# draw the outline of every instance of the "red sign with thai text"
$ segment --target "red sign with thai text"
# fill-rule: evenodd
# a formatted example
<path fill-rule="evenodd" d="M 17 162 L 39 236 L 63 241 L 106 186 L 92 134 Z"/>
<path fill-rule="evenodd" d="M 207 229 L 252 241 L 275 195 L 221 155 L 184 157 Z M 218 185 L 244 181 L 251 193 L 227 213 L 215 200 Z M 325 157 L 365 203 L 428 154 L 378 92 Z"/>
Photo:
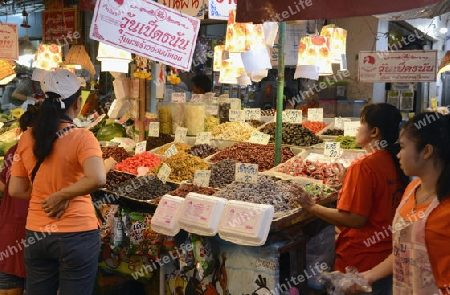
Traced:
<path fill-rule="evenodd" d="M 77 9 L 76 7 L 74 8 L 66 8 L 59 10 L 48 10 L 42 12 L 42 20 L 43 32 L 42 36 L 44 42 L 57 44 L 60 45 L 73 44 L 77 44 L 81 36 L 79 31 Z"/>
<path fill-rule="evenodd" d="M 0 24 L 0 59 L 11 60 L 18 60 L 19 56 L 18 33 L 18 28 L 16 24 Z"/>
<path fill-rule="evenodd" d="M 200 21 L 193 17 L 185 15 L 180 12 L 157 3 L 150 0 L 141 0 L 138 5 L 134 5 L 135 1 L 98 0 L 96 6 L 90 32 L 91 38 L 136 54 L 142 56 L 155 60 L 182 70 L 190 70 L 198 32 L 200 27 Z"/>

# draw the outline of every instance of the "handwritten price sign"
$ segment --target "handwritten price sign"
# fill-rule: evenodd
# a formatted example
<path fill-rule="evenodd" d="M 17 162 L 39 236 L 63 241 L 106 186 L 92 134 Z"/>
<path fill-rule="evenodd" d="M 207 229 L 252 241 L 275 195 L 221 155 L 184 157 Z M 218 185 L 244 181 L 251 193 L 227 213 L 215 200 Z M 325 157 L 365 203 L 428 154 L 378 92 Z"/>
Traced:
<path fill-rule="evenodd" d="M 246 108 L 245 110 L 244 108 L 245 114 L 245 120 L 260 120 L 261 118 L 261 109 L 259 108 Z"/>
<path fill-rule="evenodd" d="M 201 94 L 192 94 L 192 96 L 190 102 L 200 103 L 203 102 L 203 96 L 205 95 Z"/>
<path fill-rule="evenodd" d="M 171 173 L 171 168 L 165 163 L 163 163 L 157 175 L 158 178 L 165 184 Z"/>
<path fill-rule="evenodd" d="M 360 126 L 360 122 L 344 122 L 344 136 L 356 136 L 357 131 Z"/>
<path fill-rule="evenodd" d="M 211 132 L 199 132 L 196 137 L 196 141 L 195 143 L 196 145 L 201 144 L 210 144 L 211 142 Z"/>
<path fill-rule="evenodd" d="M 282 122 L 285 122 L 295 124 L 301 124 L 302 122 L 302 111 L 300 110 L 287 110 L 285 111 L 284 111 L 282 115 L 283 115 Z"/>
<path fill-rule="evenodd" d="M 142 141 L 142 142 L 137 143 L 135 149 L 135 155 L 142 153 L 146 151 L 146 147 L 147 143 L 146 141 Z"/>
<path fill-rule="evenodd" d="M 340 157 L 340 143 L 338 142 L 325 142 L 324 155 L 324 156 L 333 158 L 337 158 Z"/>
<path fill-rule="evenodd" d="M 149 125 L 149 129 L 148 136 L 153 137 L 159 137 L 160 122 L 150 122 Z"/>
<path fill-rule="evenodd" d="M 178 150 L 177 150 L 175 145 L 173 144 L 172 144 L 169 149 L 166 150 L 165 155 L 168 159 L 169 158 L 177 154 L 178 152 Z"/>
<path fill-rule="evenodd" d="M 219 107 L 217 106 L 219 105 L 207 105 L 205 111 L 206 115 L 208 115 L 217 116 Z"/>
<path fill-rule="evenodd" d="M 181 102 L 186 102 L 186 93 L 182 92 L 173 92 L 171 98 L 173 103 L 174 102 L 178 103 Z"/>
<path fill-rule="evenodd" d="M 252 183 L 257 183 L 258 169 L 258 164 L 240 163 L 236 163 L 236 167 L 235 180 L 239 182 Z"/>
<path fill-rule="evenodd" d="M 211 174 L 211 170 L 196 170 L 194 176 L 193 184 L 199 186 L 204 187 L 208 187 L 209 185 Z"/>
<path fill-rule="evenodd" d="M 183 127 L 177 127 L 176 131 L 175 132 L 175 142 L 180 142 L 184 143 L 186 139 L 187 133 L 187 128 Z"/>
<path fill-rule="evenodd" d="M 266 145 L 269 143 L 270 139 L 270 135 L 257 131 L 253 131 L 250 138 L 248 142 L 253 143 Z"/>
<path fill-rule="evenodd" d="M 311 108 L 307 110 L 309 111 L 308 112 L 307 117 L 309 121 L 316 122 L 323 122 L 323 108 Z"/>
<path fill-rule="evenodd" d="M 351 119 L 350 118 L 346 118 L 336 117 L 335 120 L 334 128 L 336 129 L 340 129 L 343 130 L 344 128 L 344 123 L 347 122 L 351 122 Z"/>
<path fill-rule="evenodd" d="M 245 111 L 241 110 L 237 110 L 231 109 L 229 111 L 229 121 L 232 122 L 245 122 L 246 116 Z"/>

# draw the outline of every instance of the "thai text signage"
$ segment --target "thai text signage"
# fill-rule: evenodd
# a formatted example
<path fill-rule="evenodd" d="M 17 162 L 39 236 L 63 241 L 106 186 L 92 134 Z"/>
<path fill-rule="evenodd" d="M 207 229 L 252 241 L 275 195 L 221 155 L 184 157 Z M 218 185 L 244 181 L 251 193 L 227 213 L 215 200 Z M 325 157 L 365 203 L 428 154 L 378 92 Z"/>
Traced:
<path fill-rule="evenodd" d="M 0 59 L 11 60 L 18 60 L 19 56 L 18 33 L 18 28 L 16 24 L 0 24 Z"/>
<path fill-rule="evenodd" d="M 96 6 L 90 32 L 90 37 L 94 39 L 142 56 L 161 62 L 179 69 L 190 70 L 198 32 L 200 25 L 200 21 L 193 17 L 185 15 L 173 9 L 149 0 L 141 0 L 137 6 L 134 1 L 98 0 Z"/>
<path fill-rule="evenodd" d="M 437 50 L 400 50 L 398 51 L 383 51 L 369 52 L 363 51 L 359 53 L 359 81 L 366 82 L 435 82 L 437 78 L 436 74 L 437 70 Z"/>
<path fill-rule="evenodd" d="M 237 0 L 209 0 L 208 3 L 209 3 L 208 16 L 209 19 L 215 19 L 228 20 L 230 10 L 236 9 L 237 4 Z"/>
<path fill-rule="evenodd" d="M 188 15 L 195 17 L 199 19 L 203 19 L 204 18 L 204 14 L 207 6 L 203 0 L 158 0 L 157 2 L 166 6 L 173 9 Z"/>
<path fill-rule="evenodd" d="M 77 8 L 67 8 L 56 10 L 46 10 L 42 12 L 42 37 L 44 42 L 58 44 L 58 45 L 77 44 L 77 43 L 81 36 L 79 32 Z"/>

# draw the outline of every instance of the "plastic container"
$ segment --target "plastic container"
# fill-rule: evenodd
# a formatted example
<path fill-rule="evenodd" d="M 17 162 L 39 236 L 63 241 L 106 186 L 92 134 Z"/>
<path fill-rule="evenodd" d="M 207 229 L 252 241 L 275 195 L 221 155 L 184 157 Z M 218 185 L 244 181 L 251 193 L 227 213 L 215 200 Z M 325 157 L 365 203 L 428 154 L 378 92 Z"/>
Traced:
<path fill-rule="evenodd" d="M 236 244 L 250 246 L 259 246 L 264 244 L 267 238 L 274 213 L 274 207 L 271 205 L 261 204 L 257 204 L 239 201 L 230 200 L 226 205 L 220 223 L 219 236 L 225 240 Z"/>
<path fill-rule="evenodd" d="M 187 131 L 187 135 L 195 136 L 199 133 L 205 131 L 205 105 L 202 103 L 186 103 L 184 107 L 185 112 L 184 113 L 184 122 L 185 126 L 188 130 Z"/>
<path fill-rule="evenodd" d="M 160 125 L 160 133 L 167 134 L 173 134 L 172 127 L 172 113 L 171 102 L 159 102 L 157 106 L 158 110 L 158 114 Z"/>
<path fill-rule="evenodd" d="M 151 220 L 151 226 L 152 230 L 158 233 L 170 236 L 174 236 L 180 231 L 180 227 L 178 223 L 178 216 L 181 209 L 183 203 L 186 199 L 176 196 L 164 195 L 161 199 L 155 212 Z"/>
<path fill-rule="evenodd" d="M 229 121 L 229 111 L 231 108 L 231 104 L 229 100 L 223 100 L 219 102 L 219 108 L 218 115 L 220 124 L 224 123 Z"/>
<path fill-rule="evenodd" d="M 216 126 L 220 124 L 219 115 L 218 117 L 219 106 L 218 102 L 214 101 L 210 101 L 205 103 L 205 132 L 209 132 L 213 130 Z"/>
<path fill-rule="evenodd" d="M 347 99 L 347 93 L 348 83 L 346 82 L 336 82 L 335 85 L 335 98 L 338 99 Z"/>
<path fill-rule="evenodd" d="M 323 108 L 323 117 L 333 118 L 336 117 L 337 113 L 337 101 L 335 100 L 320 100 L 319 105 L 320 108 Z"/>
<path fill-rule="evenodd" d="M 179 215 L 179 219 L 178 219 L 180 227 L 188 232 L 206 236 L 213 236 L 217 233 L 222 212 L 227 202 L 227 199 L 211 196 L 207 196 L 191 192 L 186 197 Z"/>
<path fill-rule="evenodd" d="M 360 116 L 360 112 L 363 107 L 367 102 L 368 101 L 362 100 L 340 100 L 338 101 L 337 102 L 337 116 L 344 117 L 358 117 Z"/>
<path fill-rule="evenodd" d="M 185 103 L 178 102 L 176 103 L 171 103 L 172 117 L 172 132 L 175 133 L 176 129 L 179 127 L 185 127 L 185 120 L 184 122 L 185 116 Z"/>

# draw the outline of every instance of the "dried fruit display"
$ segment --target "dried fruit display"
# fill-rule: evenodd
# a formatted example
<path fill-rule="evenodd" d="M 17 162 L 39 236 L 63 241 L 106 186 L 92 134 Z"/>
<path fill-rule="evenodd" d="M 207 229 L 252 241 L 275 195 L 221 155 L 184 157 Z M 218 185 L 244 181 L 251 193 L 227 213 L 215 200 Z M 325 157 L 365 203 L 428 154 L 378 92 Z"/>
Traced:
<path fill-rule="evenodd" d="M 282 123 L 282 143 L 287 145 L 304 146 L 310 146 L 322 142 L 313 132 L 308 129 L 297 124 L 286 123 Z M 270 142 L 275 142 L 275 133 L 276 125 L 275 121 L 263 126 L 260 131 L 270 135 Z"/>

